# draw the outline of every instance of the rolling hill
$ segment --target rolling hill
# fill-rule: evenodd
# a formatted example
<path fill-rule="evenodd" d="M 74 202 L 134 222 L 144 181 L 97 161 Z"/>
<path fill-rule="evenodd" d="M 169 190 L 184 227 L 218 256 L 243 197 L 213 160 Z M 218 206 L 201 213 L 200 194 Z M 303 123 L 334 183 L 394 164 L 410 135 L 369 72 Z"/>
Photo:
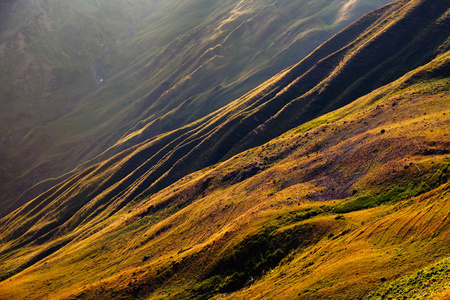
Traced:
<path fill-rule="evenodd" d="M 283 69 L 297 62 L 338 31 L 367 12 L 389 2 L 388 0 L 342 1 L 243 1 L 231 0 L 216 2 L 200 0 L 178 1 L 109 1 L 18 0 L 0 2 L 0 106 L 0 201 L 7 209 L 0 211 L 3 216 L 67 177 L 55 179 L 106 150 L 123 137 L 143 128 L 147 128 L 147 138 L 178 128 L 202 117 L 226 105 Z M 50 178 L 39 186 L 23 194 L 30 186 Z"/>
<path fill-rule="evenodd" d="M 401 288 L 413 294 L 418 284 L 431 295 L 439 292 L 448 285 L 449 188 L 448 179 L 449 157 L 448 151 L 449 77 L 432 76 L 449 67 L 449 57 L 447 53 L 389 85 L 381 88 L 339 110 L 307 123 L 260 147 L 249 150 L 213 167 L 191 174 L 153 196 L 134 201 L 115 213 L 115 203 L 103 209 L 98 217 L 79 219 L 81 212 L 94 208 L 94 200 L 74 214 L 74 218 L 47 235 L 43 230 L 50 221 L 43 215 L 31 223 L 28 232 L 19 227 L 38 212 L 54 218 L 57 213 L 72 208 L 70 204 L 53 200 L 48 203 L 31 203 L 2 223 L 2 278 L 0 296 L 6 299 L 18 297 L 96 299 L 100 297 L 123 298 L 204 298 L 220 292 L 226 298 L 244 299 L 257 298 L 318 298 L 348 299 L 393 292 L 386 285 L 401 276 L 411 276 L 416 279 Z M 80 182 L 71 188 L 80 192 L 87 183 Z M 439 272 L 428 271 L 437 264 Z M 342 198 L 350 189 L 353 196 Z"/>
<path fill-rule="evenodd" d="M 449 3 L 444 0 L 400 0 L 369 13 L 331 38 L 298 63 L 284 70 L 243 96 L 201 119 L 177 129 L 154 136 L 154 122 L 143 123 L 126 134 L 108 150 L 67 179 L 0 220 L 0 299 L 96 299 L 100 298 L 129 299 L 382 299 L 390 297 L 431 297 L 444 300 L 449 291 L 450 186 L 449 182 L 450 154 L 450 80 Z"/>

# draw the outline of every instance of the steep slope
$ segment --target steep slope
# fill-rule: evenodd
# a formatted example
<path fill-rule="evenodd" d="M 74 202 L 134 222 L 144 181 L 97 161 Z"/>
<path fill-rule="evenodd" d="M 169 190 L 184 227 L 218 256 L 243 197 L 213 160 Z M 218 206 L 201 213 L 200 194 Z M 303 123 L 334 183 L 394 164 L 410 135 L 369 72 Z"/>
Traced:
<path fill-rule="evenodd" d="M 325 43 L 297 65 L 287 69 L 231 104 L 195 122 L 173 131 L 145 140 L 148 136 L 152 136 L 152 127 L 144 128 L 125 137 L 97 159 L 106 158 L 117 152 L 124 150 L 121 154 L 103 163 L 104 167 L 85 170 L 76 177 L 86 179 L 101 175 L 103 184 L 97 183 L 88 189 L 91 198 L 101 195 L 100 203 L 112 203 L 119 200 L 122 206 L 138 197 L 142 198 L 159 191 L 188 174 L 226 159 L 243 150 L 262 143 L 291 128 L 336 107 L 345 105 L 375 87 L 386 83 L 388 79 L 395 80 L 404 72 L 432 59 L 448 49 L 448 6 L 446 1 L 438 0 L 420 1 L 399 1 L 367 15 Z M 79 208 L 91 199 L 75 194 L 73 200 Z M 44 199 L 61 187 L 57 187 L 39 199 Z M 67 182 L 62 190 L 72 187 Z M 410 40 L 405 44 L 404 35 Z M 392 47 L 387 47 L 388 43 L 393 43 Z M 409 31 L 408 35 L 403 34 L 405 30 Z M 358 69 L 355 63 L 362 64 Z"/>
<path fill-rule="evenodd" d="M 228 160 L 189 175 L 155 194 L 137 198 L 123 206 L 125 194 L 115 193 L 116 197 L 108 203 L 103 201 L 128 179 L 108 186 L 114 177 L 121 177 L 120 168 L 128 163 L 127 152 L 84 171 L 1 220 L 1 266 L 0 298 L 5 299 L 29 298 L 34 299 L 93 299 L 104 298 L 127 299 L 205 299 L 213 296 L 234 299 L 315 299 L 319 298 L 352 299 L 379 297 L 393 290 L 383 286 L 400 277 L 418 278 L 433 268 L 444 271 L 433 272 L 434 280 L 407 281 L 412 285 L 419 282 L 431 296 L 440 292 L 450 283 L 445 271 L 448 266 L 450 223 L 449 188 L 450 144 L 450 80 L 449 76 L 450 54 L 449 50 L 426 65 L 336 111 L 304 124 L 261 146 L 241 153 Z"/>
<path fill-rule="evenodd" d="M 397 1 L 398 2 L 369 14 L 324 44 L 305 59 L 219 111 L 182 128 L 147 140 L 107 160 L 87 168 L 0 220 L 0 298 L 63 299 L 134 298 L 171 299 L 222 297 L 240 299 L 313 299 L 330 297 L 338 299 L 377 298 L 396 293 L 394 280 L 407 281 L 405 292 L 411 292 L 412 285 L 421 286 L 430 295 L 446 294 L 450 227 L 449 185 L 450 145 L 450 53 L 448 49 L 448 5 L 444 0 Z M 395 43 L 406 26 L 413 37 L 407 47 L 387 48 L 386 35 Z M 289 130 L 295 123 L 302 124 L 260 146 L 241 152 L 244 148 L 269 138 L 284 129 Z M 119 148 L 145 137 L 145 129 L 122 139 Z M 305 123 L 308 111 L 313 116 L 333 107 L 343 105 L 339 109 Z M 353 63 L 364 59 L 366 72 L 355 70 Z M 332 87 L 344 92 L 346 98 L 333 97 Z M 389 83 L 373 91 L 361 82 L 377 85 Z M 300 100 L 305 102 L 305 110 L 294 110 Z M 428 280 L 431 268 L 440 270 L 432 273 L 434 280 Z M 359 93 L 367 93 L 346 106 Z M 387 60 L 391 65 L 388 73 L 384 67 Z M 352 72 L 371 75 L 354 77 Z"/>
<path fill-rule="evenodd" d="M 146 126 L 148 138 L 184 125 L 222 107 L 284 68 L 299 61 L 321 43 L 366 12 L 389 2 L 389 0 L 343 1 L 339 0 L 327 1 L 243 1 L 231 0 L 216 2 L 200 0 L 178 1 L 107 1 L 15 0 L 1 3 L 0 18 L 0 103 L 2 107 L 0 114 L 0 190 L 2 206 L 7 206 L 25 190 L 37 182 L 62 175 L 111 146 L 125 134 Z M 12 207 L 17 207 L 30 199 L 32 192 L 26 195 Z M 48 180 L 41 189 L 46 189 L 54 184 Z"/>

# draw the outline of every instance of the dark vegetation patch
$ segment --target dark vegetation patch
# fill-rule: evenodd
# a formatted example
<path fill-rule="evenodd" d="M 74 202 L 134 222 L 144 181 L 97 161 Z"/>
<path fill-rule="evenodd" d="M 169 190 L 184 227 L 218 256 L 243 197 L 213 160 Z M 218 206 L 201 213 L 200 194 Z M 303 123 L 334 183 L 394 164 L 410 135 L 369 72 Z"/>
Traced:
<path fill-rule="evenodd" d="M 289 224 L 307 220 L 321 214 L 328 212 L 330 209 L 327 205 L 323 205 L 319 207 L 309 207 L 299 212 L 292 212 L 285 218 L 284 222 L 288 223 Z"/>
<path fill-rule="evenodd" d="M 249 284 L 280 264 L 293 250 L 306 247 L 316 242 L 325 234 L 326 229 L 321 230 L 318 226 L 307 223 L 298 225 L 288 229 L 281 231 L 278 226 L 265 227 L 260 233 L 246 238 L 220 258 L 214 265 L 201 282 L 197 283 L 190 292 L 194 299 L 208 299 L 212 295 L 218 293 L 230 293 L 238 290 Z M 294 216 L 292 220 L 307 219 L 319 214 L 322 210 L 310 209 Z"/>

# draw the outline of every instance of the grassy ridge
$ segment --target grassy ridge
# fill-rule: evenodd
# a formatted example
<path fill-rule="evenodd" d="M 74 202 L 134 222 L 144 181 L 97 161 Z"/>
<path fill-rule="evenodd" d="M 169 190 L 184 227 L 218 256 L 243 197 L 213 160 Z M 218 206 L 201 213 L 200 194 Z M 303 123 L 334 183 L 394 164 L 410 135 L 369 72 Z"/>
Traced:
<path fill-rule="evenodd" d="M 141 198 L 164 187 L 185 175 L 191 172 L 216 162 L 227 154 L 236 142 L 255 125 L 264 121 L 264 109 L 271 103 L 276 103 L 279 97 L 271 98 L 290 83 L 297 70 L 310 66 L 315 61 L 311 59 L 333 50 L 342 43 L 341 37 L 349 39 L 358 35 L 373 19 L 373 14 L 365 18 L 342 33 L 319 49 L 295 68 L 279 75 L 252 92 L 218 112 L 176 131 L 171 132 L 129 149 L 116 157 L 76 176 L 71 180 L 39 197 L 32 205 L 39 207 L 41 201 L 49 202 L 49 195 L 54 200 L 64 194 L 68 203 L 73 203 L 66 215 L 62 217 L 60 221 L 56 220 L 49 225 L 50 230 L 56 224 L 66 221 L 68 217 L 85 205 L 86 201 L 94 198 L 96 204 L 78 213 L 86 217 L 90 215 L 94 217 L 102 212 L 102 207 L 115 203 L 116 210 L 127 204 L 138 196 Z M 78 189 L 74 190 L 71 186 L 84 176 L 85 182 L 92 182 L 87 186 L 81 185 L 82 195 Z M 445 60 L 434 63 L 438 69 L 446 69 L 447 65 Z M 319 120 L 313 123 L 317 125 L 325 123 L 332 119 Z M 377 16 L 382 18 L 386 15 L 385 10 L 380 10 Z M 391 10 L 402 13 L 394 5 Z M 320 149 L 320 143 L 315 148 Z M 409 7 L 404 8 L 408 12 Z M 439 72 L 434 75 L 439 76 Z"/>
<path fill-rule="evenodd" d="M 132 3 L 120 1 L 36 1 L 32 3 L 22 0 L 15 3 L 2 2 L 2 23 L 0 35 L 0 65 L 3 71 L 0 75 L 0 97 L 3 109 L 0 113 L 0 169 L 2 196 L 7 207 L 14 200 L 13 208 L 19 206 L 54 184 L 56 177 L 72 170 L 81 163 L 98 155 L 126 136 L 132 135 L 136 137 L 128 146 L 189 123 L 227 104 L 281 70 L 300 60 L 321 43 L 362 14 L 389 1 L 375 0 L 350 6 L 344 19 L 338 17 L 341 1 L 319 1 L 313 6 L 307 2 L 263 1 L 246 4 L 231 0 L 215 3 L 198 0 L 184 1 L 141 1 Z M 53 179 L 46 182 L 40 187 L 25 194 L 17 201 L 17 196 L 34 184 L 49 177 Z M 95 161 L 98 162 L 125 149 L 118 147 Z M 148 129 L 143 134 L 135 134 L 144 128 Z"/>
<path fill-rule="evenodd" d="M 449 78 L 438 75 L 448 66 L 450 56 L 448 52 L 426 65 L 338 110 L 298 127 L 259 147 L 251 149 L 210 167 L 188 175 L 157 193 L 127 199 L 140 182 L 135 183 L 120 173 L 132 159 L 129 153 L 138 153 L 140 145 L 110 160 L 86 170 L 2 220 L 0 254 L 2 263 L 0 297 L 10 299 L 27 296 L 38 299 L 47 295 L 62 299 L 76 297 L 83 299 L 110 298 L 180 299 L 218 297 L 241 299 L 260 298 L 264 299 L 363 298 L 379 288 L 384 293 L 384 285 L 402 276 L 408 276 L 448 257 L 449 212 L 448 162 Z M 337 207 L 369 194 L 381 199 L 389 198 L 361 210 L 333 211 Z M 393 193 L 395 183 L 401 188 L 405 182 L 415 182 L 420 191 L 403 196 L 403 192 Z M 449 279 L 437 272 L 435 292 L 439 293 Z M 129 186 L 130 191 L 120 190 L 119 185 Z"/>
<path fill-rule="evenodd" d="M 441 26 L 447 15 L 446 10 L 430 10 L 421 15 L 420 5 L 434 4 L 436 9 L 445 2 L 425 0 L 396 3 L 370 14 L 333 38 L 300 63 L 286 70 L 238 100 L 198 121 L 133 146 L 113 157 L 80 171 L 14 212 L 0 220 L 0 299 L 32 298 L 81 299 L 113 298 L 118 299 L 202 299 L 222 297 L 226 299 L 315 299 L 319 298 L 358 299 L 404 294 L 417 286 L 437 297 L 445 294 L 449 283 L 444 264 L 450 254 L 448 246 L 450 223 L 448 170 L 449 162 L 449 75 L 450 56 Z M 399 52 L 405 54 L 408 49 L 427 63 L 419 67 L 401 61 L 390 68 L 414 69 L 399 78 L 392 73 L 389 83 L 334 111 L 302 124 L 257 147 L 233 155 L 233 146 L 253 136 L 252 129 L 264 123 L 255 133 L 275 132 L 293 120 L 279 120 L 278 111 L 287 111 L 284 103 L 302 98 L 339 83 L 346 84 L 348 95 L 359 82 L 334 80 L 353 70 L 348 62 L 357 61 L 372 53 L 374 60 L 366 65 L 368 73 L 378 74 L 385 61 L 376 55 L 384 37 L 393 35 L 407 23 L 424 21 L 417 39 Z M 432 44 L 427 37 L 430 29 L 435 33 Z M 298 116 L 303 111 L 291 110 L 292 115 Z M 134 138 L 122 139 L 124 145 Z"/>
<path fill-rule="evenodd" d="M 374 72 L 385 65 L 384 55 L 379 56 L 377 49 L 384 44 L 383 37 L 396 35 L 397 27 L 401 28 L 408 18 L 412 18 L 412 23 L 422 19 L 426 31 L 435 28 L 433 44 L 425 36 L 417 39 L 408 47 L 399 49 L 398 55 L 409 49 L 418 55 L 415 49 L 426 49 L 420 56 L 423 61 L 433 58 L 428 47 L 434 48 L 434 56 L 445 50 L 446 31 L 439 25 L 441 16 L 445 17 L 445 11 L 436 6 L 432 13 L 421 14 L 417 8 L 422 2 L 404 3 L 400 1 L 370 14 L 355 23 L 320 47 L 297 65 L 286 70 L 234 102 L 204 118 L 178 129 L 150 139 L 127 150 L 111 160 L 106 165 L 114 164 L 114 168 L 107 170 L 102 177 L 92 174 L 86 175 L 86 179 L 96 178 L 88 193 L 89 197 L 95 198 L 102 194 L 98 199 L 98 205 L 119 202 L 118 207 L 120 208 L 136 198 L 143 198 L 164 188 L 190 173 L 225 159 L 253 144 L 267 141 L 272 134 L 291 128 L 293 122 L 290 115 L 280 119 L 281 115 L 294 111 L 299 111 L 291 116 L 300 124 L 318 113 L 317 104 L 325 100 L 321 95 L 328 91 L 332 92 L 331 86 L 342 84 L 341 89 L 348 85 L 348 93 L 354 88 L 358 91 L 359 80 L 344 82 L 335 79 L 337 74 L 342 77 L 349 73 L 349 78 L 353 78 L 352 70 L 347 63 L 340 63 L 341 59 L 352 62 L 362 60 L 369 54 L 375 58 L 368 67 L 367 73 Z M 125 138 L 99 158 L 105 158 L 140 141 L 141 137 L 151 133 L 153 129 L 149 128 Z M 391 65 L 392 69 L 402 69 L 414 67 L 416 59 L 409 62 L 401 60 Z M 86 202 L 75 200 L 87 198 L 75 196 L 73 200 L 79 208 Z M 321 119 L 312 124 L 318 125 L 326 123 L 334 119 Z M 100 209 L 96 207 L 83 214 L 100 213 Z M 438 67 L 447 71 L 448 66 L 444 60 Z M 437 78 L 445 72 L 434 74 Z M 385 22 L 390 22 L 390 26 L 386 28 Z M 350 101 L 350 97 L 344 98 L 345 102 Z M 302 102 L 306 106 L 297 108 Z M 319 89 L 323 89 L 322 93 L 316 94 Z M 418 27 L 421 33 L 425 29 Z M 392 79 L 397 77 L 391 73 Z M 444 2 L 437 1 L 441 6 Z"/>

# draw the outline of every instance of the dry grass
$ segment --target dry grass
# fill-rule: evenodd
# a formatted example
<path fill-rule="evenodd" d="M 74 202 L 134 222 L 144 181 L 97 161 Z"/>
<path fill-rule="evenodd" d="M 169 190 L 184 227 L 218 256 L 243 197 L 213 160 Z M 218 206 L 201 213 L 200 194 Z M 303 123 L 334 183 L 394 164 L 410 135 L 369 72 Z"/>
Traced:
<path fill-rule="evenodd" d="M 450 299 L 450 289 L 447 289 L 438 294 L 434 296 L 433 296 L 432 300 L 446 300 Z"/>
<path fill-rule="evenodd" d="M 8 238 L 27 217 L 26 215 L 5 227 L 0 236 L 6 242 L 1 245 L 1 272 L 19 272 L 0 283 L 0 299 L 65 299 L 77 297 L 83 299 L 114 298 L 127 299 L 138 297 L 153 299 L 176 299 L 217 294 L 218 286 L 206 284 L 213 274 L 223 281 L 231 275 L 217 269 L 221 262 L 225 262 L 238 249 L 245 249 L 250 241 L 267 231 L 266 254 L 273 254 L 270 241 L 277 241 L 283 256 L 276 266 L 262 265 L 263 272 L 250 270 L 242 289 L 235 293 L 221 296 L 232 299 L 310 299 L 325 298 L 346 299 L 363 297 L 383 284 L 404 275 L 421 269 L 449 255 L 448 240 L 450 225 L 449 186 L 440 180 L 443 168 L 450 158 L 448 151 L 450 143 L 449 126 L 450 104 L 448 79 L 436 79 L 403 86 L 411 74 L 388 86 L 378 90 L 339 110 L 299 127 L 264 145 L 239 154 L 228 160 L 189 175 L 156 194 L 119 205 L 127 193 L 113 197 L 109 206 L 101 202 L 105 194 L 114 191 L 116 183 L 103 190 L 102 186 L 125 164 L 127 157 L 106 163 L 81 181 L 51 198 L 54 207 L 37 219 L 28 234 L 48 224 L 60 213 L 57 203 L 65 197 L 82 193 L 96 182 L 100 191 L 88 191 L 93 200 L 80 211 L 95 213 L 95 202 L 101 212 L 85 219 L 79 220 L 83 214 L 77 210 L 49 241 L 27 243 L 14 250 L 27 235 L 15 239 Z M 393 198 L 379 206 L 340 215 L 332 212 L 336 205 L 363 195 L 373 195 L 379 197 L 396 185 L 414 191 L 428 182 L 430 192 L 420 191 L 405 198 Z M 65 241 L 69 243 L 28 265 L 38 254 Z M 432 67 L 448 60 L 448 53 L 428 66 Z M 199 295 L 199 284 L 207 291 Z"/>

